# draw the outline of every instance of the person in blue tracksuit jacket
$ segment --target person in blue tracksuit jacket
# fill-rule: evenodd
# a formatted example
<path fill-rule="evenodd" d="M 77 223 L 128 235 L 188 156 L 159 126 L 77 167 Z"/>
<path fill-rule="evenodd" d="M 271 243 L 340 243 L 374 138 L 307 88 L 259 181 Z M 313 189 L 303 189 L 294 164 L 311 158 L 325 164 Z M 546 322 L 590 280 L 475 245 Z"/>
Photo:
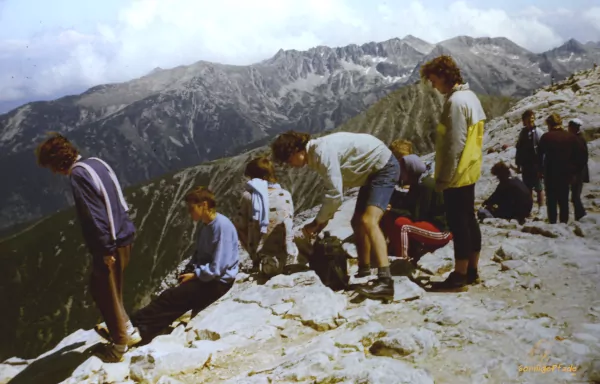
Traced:
<path fill-rule="evenodd" d="M 136 230 L 128 214 L 129 210 L 116 175 L 109 165 L 99 158 L 83 158 L 67 138 L 59 134 L 53 134 L 39 146 L 36 152 L 38 164 L 43 167 L 48 168 L 54 173 L 65 175 L 69 178 L 77 213 L 84 239 L 92 256 L 91 294 L 104 319 L 107 336 L 103 335 L 112 342 L 97 351 L 98 356 L 106 362 L 118 362 L 123 360 L 123 355 L 128 347 L 142 341 L 139 333 L 133 326 L 124 307 L 122 296 L 123 274 L 129 261 Z"/>

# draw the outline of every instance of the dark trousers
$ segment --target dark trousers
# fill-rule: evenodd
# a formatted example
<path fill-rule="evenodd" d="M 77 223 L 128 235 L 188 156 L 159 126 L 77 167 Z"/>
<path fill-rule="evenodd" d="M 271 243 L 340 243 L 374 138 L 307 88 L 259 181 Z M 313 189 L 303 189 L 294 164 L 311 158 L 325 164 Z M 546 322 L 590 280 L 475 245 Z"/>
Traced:
<path fill-rule="evenodd" d="M 457 188 L 451 188 L 444 190 L 444 196 L 447 222 L 453 236 L 455 260 L 467 260 L 472 253 L 480 252 L 482 239 L 480 228 L 475 213 L 475 184 L 470 185 Z"/>
<path fill-rule="evenodd" d="M 115 263 L 109 266 L 106 265 L 102 256 L 94 256 L 90 285 L 91 295 L 101 313 L 112 338 L 115 344 L 125 344 L 128 339 L 126 327 L 129 318 L 124 307 L 122 295 L 123 277 L 124 271 L 129 262 L 131 251 L 131 244 L 129 246 L 118 248 L 115 256 Z"/>
<path fill-rule="evenodd" d="M 561 223 L 567 223 L 569 218 L 569 184 L 567 181 L 559 180 L 549 180 L 545 180 L 547 213 L 548 219 L 551 224 L 556 224 L 558 215 Z M 559 216 L 557 210 L 557 206 L 559 211 Z"/>
<path fill-rule="evenodd" d="M 573 204 L 574 210 L 575 220 L 578 220 L 586 215 L 586 211 L 582 204 L 581 197 L 583 182 L 580 177 L 575 183 L 571 184 L 571 200 Z"/>
<path fill-rule="evenodd" d="M 202 282 L 197 279 L 195 279 L 166 290 L 149 304 L 135 313 L 132 317 L 132 324 L 137 327 L 143 340 L 146 341 L 151 339 L 163 331 L 177 319 L 190 310 L 195 314 L 206 308 L 227 293 L 234 283 L 226 284 L 218 281 Z"/>

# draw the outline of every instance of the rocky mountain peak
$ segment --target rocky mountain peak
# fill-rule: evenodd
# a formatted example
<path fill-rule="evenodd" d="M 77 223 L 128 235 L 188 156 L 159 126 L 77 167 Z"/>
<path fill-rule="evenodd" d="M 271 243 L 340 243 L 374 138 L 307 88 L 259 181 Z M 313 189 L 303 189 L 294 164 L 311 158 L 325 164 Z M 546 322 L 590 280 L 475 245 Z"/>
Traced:
<path fill-rule="evenodd" d="M 564 53 L 583 54 L 587 53 L 588 50 L 586 48 L 584 44 L 573 38 L 568 40 L 563 44 L 555 49 L 555 52 L 562 54 Z"/>

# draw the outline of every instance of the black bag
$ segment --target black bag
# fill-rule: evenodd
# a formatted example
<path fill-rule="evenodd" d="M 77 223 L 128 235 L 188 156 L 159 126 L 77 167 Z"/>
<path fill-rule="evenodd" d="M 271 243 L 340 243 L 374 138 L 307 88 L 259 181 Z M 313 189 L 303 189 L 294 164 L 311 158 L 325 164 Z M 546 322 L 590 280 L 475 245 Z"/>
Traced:
<path fill-rule="evenodd" d="M 336 237 L 332 237 L 329 232 L 325 232 L 323 239 L 319 239 L 315 242 L 312 254 L 309 260 L 309 265 L 310 269 L 314 270 L 321 280 L 323 284 L 335 291 L 348 288 L 349 277 L 348 272 L 348 266 L 347 261 L 349 256 L 342 246 L 342 241 Z"/>

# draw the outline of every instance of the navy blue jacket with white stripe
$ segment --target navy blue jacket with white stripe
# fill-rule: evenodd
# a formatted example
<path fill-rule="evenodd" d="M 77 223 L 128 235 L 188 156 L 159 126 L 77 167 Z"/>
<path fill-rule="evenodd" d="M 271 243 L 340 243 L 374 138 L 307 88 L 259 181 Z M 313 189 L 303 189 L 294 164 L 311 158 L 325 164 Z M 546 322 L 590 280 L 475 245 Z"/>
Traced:
<path fill-rule="evenodd" d="M 91 254 L 95 256 L 104 256 L 116 254 L 116 248 L 126 246 L 132 243 L 135 235 L 135 227 L 128 215 L 124 200 L 120 200 L 120 187 L 114 183 L 109 171 L 102 162 L 92 158 L 83 160 L 79 159 L 71 169 L 70 182 L 80 223 L 85 241 Z M 87 169 L 81 166 L 82 163 L 90 167 L 96 173 L 106 192 L 106 200 L 103 192 Z M 112 214 L 110 216 L 106 203 Z"/>

